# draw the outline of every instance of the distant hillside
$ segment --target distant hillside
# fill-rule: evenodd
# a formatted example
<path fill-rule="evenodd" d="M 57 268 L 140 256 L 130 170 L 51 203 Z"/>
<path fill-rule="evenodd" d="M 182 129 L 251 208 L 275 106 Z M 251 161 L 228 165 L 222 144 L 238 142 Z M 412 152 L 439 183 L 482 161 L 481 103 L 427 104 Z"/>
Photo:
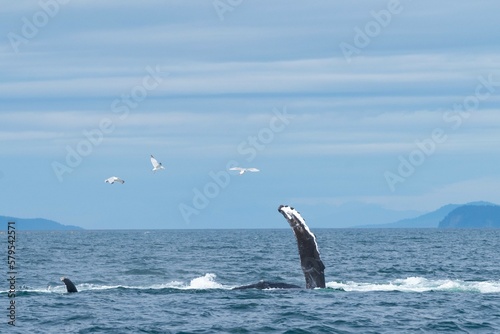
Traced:
<path fill-rule="evenodd" d="M 442 207 L 434 211 L 418 216 L 414 218 L 405 219 L 390 223 L 384 224 L 370 225 L 358 226 L 365 228 L 438 228 L 441 221 L 449 214 L 453 211 L 460 207 L 472 205 L 480 207 L 485 206 L 495 206 L 495 204 L 487 202 L 472 202 L 465 204 L 449 204 Z"/>
<path fill-rule="evenodd" d="M 76 226 L 68 225 L 64 225 L 54 221 L 40 218 L 28 218 L 30 219 L 12 217 L 4 216 L 0 216 L 0 230 L 4 231 L 7 230 L 7 226 L 8 222 L 16 222 L 15 226 L 16 230 L 83 230 L 83 228 Z"/>
<path fill-rule="evenodd" d="M 449 213 L 439 224 L 439 228 L 500 228 L 500 206 L 496 205 L 466 205 L 459 207 Z"/>

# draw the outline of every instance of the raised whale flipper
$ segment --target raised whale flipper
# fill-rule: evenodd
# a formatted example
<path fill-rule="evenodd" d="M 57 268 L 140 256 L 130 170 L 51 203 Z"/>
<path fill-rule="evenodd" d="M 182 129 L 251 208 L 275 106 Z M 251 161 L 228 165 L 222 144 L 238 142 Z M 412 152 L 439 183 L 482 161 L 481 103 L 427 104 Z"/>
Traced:
<path fill-rule="evenodd" d="M 256 289 L 284 289 L 301 288 L 301 287 L 296 285 L 284 283 L 282 283 L 261 281 L 259 283 L 232 288 L 234 289 L 233 290 Z"/>
<path fill-rule="evenodd" d="M 78 291 L 76 287 L 70 279 L 65 277 L 61 277 L 61 281 L 66 285 L 67 291 L 69 293 L 71 293 L 78 292 Z"/>
<path fill-rule="evenodd" d="M 278 210 L 286 219 L 294 232 L 297 242 L 301 262 L 301 266 L 305 276 L 306 282 L 306 288 L 310 289 L 317 288 L 325 288 L 324 265 L 320 258 L 315 236 L 309 229 L 299 212 L 290 206 L 280 205 Z"/>

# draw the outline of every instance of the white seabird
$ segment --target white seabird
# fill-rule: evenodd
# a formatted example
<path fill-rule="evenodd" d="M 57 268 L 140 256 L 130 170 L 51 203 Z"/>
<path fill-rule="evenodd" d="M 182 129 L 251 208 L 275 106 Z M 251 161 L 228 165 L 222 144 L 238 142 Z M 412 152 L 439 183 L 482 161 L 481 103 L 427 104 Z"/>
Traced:
<path fill-rule="evenodd" d="M 162 169 L 166 169 L 162 166 L 162 163 L 158 162 L 154 157 L 152 154 L 150 159 L 153 166 L 153 167 L 152 171 L 155 172 L 158 170 Z"/>
<path fill-rule="evenodd" d="M 237 171 L 239 171 L 240 176 L 246 172 L 259 172 L 260 170 L 256 168 L 250 167 L 252 168 L 235 167 L 233 167 L 228 170 Z"/>
<path fill-rule="evenodd" d="M 115 176 L 113 176 L 105 180 L 106 183 L 112 184 L 116 182 L 123 184 L 125 181 Z"/>

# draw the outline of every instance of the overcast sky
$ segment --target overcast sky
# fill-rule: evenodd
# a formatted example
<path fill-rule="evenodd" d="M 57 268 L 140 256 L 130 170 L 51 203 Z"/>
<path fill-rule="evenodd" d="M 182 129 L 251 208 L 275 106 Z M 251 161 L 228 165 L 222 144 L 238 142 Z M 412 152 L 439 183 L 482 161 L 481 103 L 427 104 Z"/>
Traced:
<path fill-rule="evenodd" d="M 447 204 L 483 200 L 500 203 L 500 30 L 498 26 L 499 1 L 313 1 L 210 0 L 206 1 L 123 1 L 45 0 L 3 3 L 0 16 L 0 215 L 46 218 L 91 229 L 139 228 L 226 228 L 287 227 L 276 209 L 286 203 L 299 209 L 311 226 L 344 227 L 346 222 L 336 220 L 335 211 L 344 206 L 372 206 L 404 212 L 426 212 Z M 228 170 L 229 166 L 258 167 L 262 172 L 238 175 Z M 153 174 L 149 158 L 152 153 L 167 169 Z M 107 184 L 103 181 L 112 175 L 125 179 L 125 184 Z"/>

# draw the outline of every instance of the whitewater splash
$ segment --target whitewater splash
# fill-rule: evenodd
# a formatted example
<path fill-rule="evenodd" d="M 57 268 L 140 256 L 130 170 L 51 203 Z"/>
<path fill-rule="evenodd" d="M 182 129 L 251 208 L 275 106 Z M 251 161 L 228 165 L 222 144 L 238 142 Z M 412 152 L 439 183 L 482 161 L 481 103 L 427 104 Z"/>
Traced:
<path fill-rule="evenodd" d="M 388 291 L 411 292 L 428 292 L 432 291 L 455 292 L 497 293 L 500 293 L 500 281 L 470 281 L 443 279 L 439 280 L 431 280 L 421 277 L 409 277 L 405 279 L 399 279 L 386 283 L 368 283 L 346 282 L 330 282 L 326 284 L 327 288 L 331 288 L 351 292 L 373 292 Z"/>
<path fill-rule="evenodd" d="M 79 292 L 87 291 L 122 289 L 147 290 L 175 289 L 182 290 L 197 290 L 220 289 L 225 289 L 229 290 L 235 287 L 233 286 L 226 286 L 216 282 L 216 274 L 208 273 L 203 276 L 192 279 L 187 283 L 180 281 L 173 281 L 166 283 L 139 286 L 119 285 L 105 285 L 89 283 L 85 283 L 75 284 Z M 49 286 L 45 288 L 40 288 L 22 287 L 17 290 L 21 293 L 24 292 L 47 293 L 67 293 L 66 287 L 63 285 L 58 285 L 54 286 Z M 0 291 L 0 294 L 6 294 L 10 291 Z"/>
<path fill-rule="evenodd" d="M 204 275 L 206 276 L 199 277 L 194 279 L 190 281 L 190 285 L 186 288 L 193 289 L 224 289 L 225 287 L 215 281 L 216 277 L 216 275 L 211 273 L 208 273 Z"/>
<path fill-rule="evenodd" d="M 225 286 L 216 282 L 216 274 L 208 273 L 203 276 L 192 279 L 189 283 L 187 283 L 180 281 L 173 281 L 166 283 L 149 285 L 147 286 L 136 286 L 114 285 L 106 286 L 108 285 L 102 285 L 88 284 L 84 283 L 77 286 L 79 290 L 83 291 L 88 290 L 100 290 L 119 289 L 117 288 L 125 289 L 148 290 L 174 289 L 183 290 L 197 290 L 220 289 L 230 289 L 233 287 Z M 59 290 L 59 287 L 56 287 L 55 289 Z"/>
<path fill-rule="evenodd" d="M 464 292 L 488 294 L 493 293 L 500 293 L 500 281 L 470 281 L 443 279 L 437 280 L 427 279 L 423 277 L 409 277 L 405 279 L 398 279 L 385 283 L 369 283 L 347 281 L 345 282 L 329 282 L 325 284 L 327 288 L 349 292 L 393 292 L 391 291 L 422 293 L 425 292 Z M 232 290 L 235 286 L 222 285 L 216 281 L 217 275 L 212 273 L 208 273 L 204 275 L 193 279 L 188 282 L 178 281 L 172 281 L 167 283 L 138 286 L 116 285 L 104 285 L 88 283 L 81 283 L 76 285 L 80 292 L 118 289 L 133 290 L 160 290 L 164 289 L 187 290 L 208 290 L 212 289 L 219 290 Z M 63 294 L 67 293 L 65 285 L 59 285 L 42 288 L 38 288 L 24 287 L 19 289 L 19 293 L 59 293 Z M 7 291 L 0 291 L 0 295 L 9 293 Z"/>

